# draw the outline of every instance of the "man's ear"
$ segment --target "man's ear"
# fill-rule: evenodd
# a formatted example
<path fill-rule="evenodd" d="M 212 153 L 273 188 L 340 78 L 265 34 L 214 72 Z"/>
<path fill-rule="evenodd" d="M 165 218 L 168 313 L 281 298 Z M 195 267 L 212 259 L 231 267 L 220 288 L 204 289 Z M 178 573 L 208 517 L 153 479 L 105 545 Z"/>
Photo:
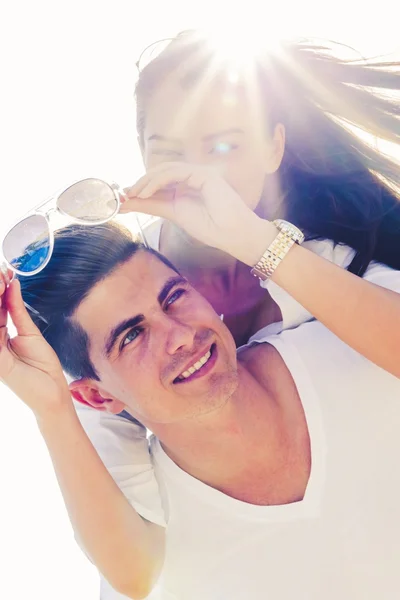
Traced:
<path fill-rule="evenodd" d="M 69 386 L 70 392 L 75 400 L 87 406 L 89 406 L 97 410 L 109 412 L 113 414 L 118 414 L 125 409 L 125 405 L 120 401 L 109 394 L 100 388 L 97 382 L 88 378 L 84 378 L 73 382 Z"/>
<path fill-rule="evenodd" d="M 272 138 L 269 143 L 268 154 L 266 161 L 266 170 L 267 174 L 271 174 L 276 173 L 280 166 L 282 162 L 285 150 L 285 129 L 284 124 L 278 123 L 275 128 Z"/>

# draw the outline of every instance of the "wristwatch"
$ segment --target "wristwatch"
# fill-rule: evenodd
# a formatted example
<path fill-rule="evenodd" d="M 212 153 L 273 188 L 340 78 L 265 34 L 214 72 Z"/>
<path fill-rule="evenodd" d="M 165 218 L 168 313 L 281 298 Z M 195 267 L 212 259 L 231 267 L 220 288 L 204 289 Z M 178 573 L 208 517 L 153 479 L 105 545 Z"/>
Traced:
<path fill-rule="evenodd" d="M 294 225 L 287 221 L 281 219 L 277 219 L 272 222 L 279 231 L 277 236 L 264 253 L 256 265 L 252 268 L 251 273 L 255 276 L 264 281 L 269 279 L 286 255 L 290 249 L 295 243 L 302 244 L 305 238 L 304 233 Z"/>

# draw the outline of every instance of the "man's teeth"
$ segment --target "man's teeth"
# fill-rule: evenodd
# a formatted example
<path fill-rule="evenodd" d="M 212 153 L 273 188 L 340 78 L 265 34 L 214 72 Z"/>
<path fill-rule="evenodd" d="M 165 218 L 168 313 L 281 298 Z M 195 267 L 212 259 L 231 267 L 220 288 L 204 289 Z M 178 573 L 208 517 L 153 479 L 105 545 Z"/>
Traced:
<path fill-rule="evenodd" d="M 179 376 L 179 379 L 183 378 L 184 379 L 188 378 L 189 376 L 199 370 L 209 359 L 211 355 L 211 351 L 208 351 L 204 356 L 200 358 L 197 362 Z"/>

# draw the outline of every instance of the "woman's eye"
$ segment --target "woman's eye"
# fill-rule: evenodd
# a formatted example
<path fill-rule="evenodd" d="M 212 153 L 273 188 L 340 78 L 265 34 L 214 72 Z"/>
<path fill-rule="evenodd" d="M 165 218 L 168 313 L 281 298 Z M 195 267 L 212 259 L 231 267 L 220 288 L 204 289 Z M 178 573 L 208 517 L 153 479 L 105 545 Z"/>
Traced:
<path fill-rule="evenodd" d="M 151 151 L 153 155 L 170 156 L 183 156 L 183 153 L 175 150 L 163 149 L 155 149 Z"/>
<path fill-rule="evenodd" d="M 120 346 L 120 350 L 121 350 L 132 342 L 136 340 L 142 330 L 139 328 L 132 328 L 126 335 L 123 339 Z"/>
<path fill-rule="evenodd" d="M 169 297 L 166 303 L 166 308 L 167 308 L 172 304 L 175 302 L 186 293 L 186 290 L 180 289 L 178 289 Z"/>
<path fill-rule="evenodd" d="M 219 142 L 212 147 L 209 153 L 211 154 L 224 155 L 225 155 L 234 150 L 238 148 L 238 146 L 232 143 L 224 142 Z"/>

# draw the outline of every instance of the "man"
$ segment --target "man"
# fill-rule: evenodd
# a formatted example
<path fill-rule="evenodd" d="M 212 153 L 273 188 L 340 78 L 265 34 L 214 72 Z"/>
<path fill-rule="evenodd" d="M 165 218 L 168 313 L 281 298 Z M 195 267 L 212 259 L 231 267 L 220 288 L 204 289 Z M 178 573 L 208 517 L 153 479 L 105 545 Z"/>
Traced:
<path fill-rule="evenodd" d="M 6 293 L 6 304 L 19 335 L 7 346 L 6 329 L 2 328 L 0 374 L 9 387 L 33 409 L 54 463 L 71 520 L 89 556 L 115 589 L 132 598 L 145 598 L 161 573 L 160 584 L 167 598 L 251 600 L 258 598 L 363 599 L 390 597 L 399 588 L 400 522 L 398 503 L 400 480 L 397 459 L 400 448 L 400 381 L 355 353 L 319 323 L 315 321 L 236 352 L 232 336 L 208 303 L 161 256 L 137 245 L 113 225 L 92 228 L 90 235 L 76 225 L 56 235 L 53 257 L 41 275 L 23 280 L 23 298 L 48 321 L 42 331 L 59 357 L 61 365 L 28 316 L 15 282 Z M 77 420 L 61 367 L 76 380 L 70 387 L 75 398 L 91 407 L 116 414 L 126 410 L 153 433 L 151 449 L 168 523 L 166 531 L 140 517 L 125 499 L 102 464 Z M 7 313 L 3 307 L 1 326 Z"/>

